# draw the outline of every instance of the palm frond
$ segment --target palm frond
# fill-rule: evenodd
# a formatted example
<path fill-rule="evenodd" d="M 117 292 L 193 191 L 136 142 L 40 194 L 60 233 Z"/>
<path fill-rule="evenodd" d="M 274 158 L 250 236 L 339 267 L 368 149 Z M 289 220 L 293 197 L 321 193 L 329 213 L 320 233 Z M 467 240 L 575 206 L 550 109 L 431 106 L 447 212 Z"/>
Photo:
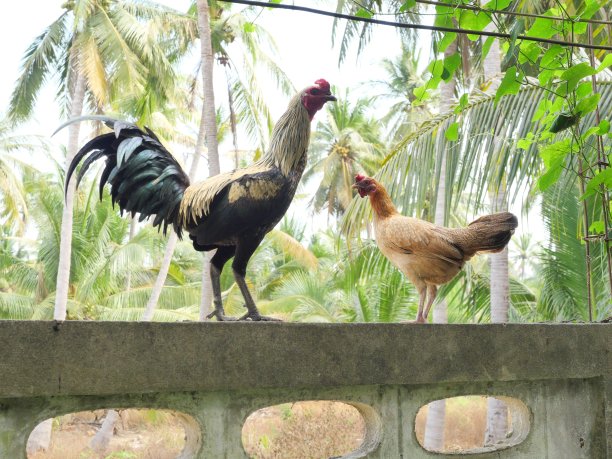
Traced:
<path fill-rule="evenodd" d="M 285 253 L 305 268 L 313 270 L 317 268 L 318 261 L 314 254 L 305 247 L 298 241 L 286 232 L 274 229 L 268 233 L 267 237 L 273 245 Z"/>
<path fill-rule="evenodd" d="M 25 295 L 0 291 L 0 318 L 7 319 L 24 320 L 31 319 L 34 312 L 35 302 L 32 297 Z"/>
<path fill-rule="evenodd" d="M 65 12 L 30 44 L 24 56 L 20 70 L 20 74 L 12 94 L 9 106 L 9 115 L 12 120 L 23 120 L 31 115 L 39 90 L 51 75 L 50 74 L 58 58 L 59 47 L 66 38 L 66 24 L 68 16 Z"/>
<path fill-rule="evenodd" d="M 539 121 L 532 121 L 536 110 L 547 95 L 541 88 L 524 88 L 515 96 L 502 98 L 495 106 L 494 96 L 474 95 L 465 110 L 459 114 L 452 112 L 445 113 L 423 123 L 420 129 L 405 138 L 389 153 L 376 177 L 384 184 L 400 211 L 408 215 L 422 216 L 424 212 L 428 215 L 433 215 L 435 206 L 436 185 L 439 175 L 440 154 L 447 155 L 447 170 L 446 183 L 453 183 L 447 189 L 446 203 L 447 210 L 456 209 L 461 200 L 466 200 L 474 213 L 483 207 L 485 198 L 490 187 L 498 186 L 503 175 L 508 190 L 513 190 L 512 199 L 516 199 L 520 190 L 531 186 L 539 175 L 542 166 L 535 141 L 522 149 L 517 146 L 518 142 L 539 126 Z M 367 201 L 355 197 L 348 208 L 341 226 L 342 232 L 350 238 L 359 237 L 359 233 L 372 214 Z M 602 81 L 599 86 L 601 94 L 600 109 L 605 110 L 612 105 L 612 83 Z M 451 124 L 460 123 L 459 141 L 450 141 L 443 135 Z M 586 126 L 592 121 L 593 113 L 585 119 Z"/>

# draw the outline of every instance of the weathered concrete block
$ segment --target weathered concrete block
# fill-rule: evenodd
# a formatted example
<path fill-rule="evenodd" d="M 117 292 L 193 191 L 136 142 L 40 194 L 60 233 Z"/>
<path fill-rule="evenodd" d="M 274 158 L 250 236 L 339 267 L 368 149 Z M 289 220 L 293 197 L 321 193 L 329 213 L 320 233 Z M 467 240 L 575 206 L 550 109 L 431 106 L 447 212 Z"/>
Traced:
<path fill-rule="evenodd" d="M 241 444 L 241 428 L 248 415 L 262 407 L 298 400 L 338 400 L 354 405 L 365 417 L 368 431 L 361 449 L 346 457 L 393 458 L 424 458 L 433 456 L 419 446 L 413 429 L 417 409 L 433 400 L 460 395 L 483 395 L 516 397 L 529 407 L 531 428 L 524 441 L 511 449 L 466 456 L 488 458 L 595 458 L 612 457 L 611 325 L 596 324 L 468 325 L 231 323 L 146 323 L 68 322 L 54 328 L 52 322 L 0 321 L 0 456 L 14 458 L 25 457 L 26 438 L 37 423 L 52 416 L 89 409 L 141 407 L 172 409 L 184 413 L 188 442 L 182 457 L 231 458 L 246 457 Z"/>

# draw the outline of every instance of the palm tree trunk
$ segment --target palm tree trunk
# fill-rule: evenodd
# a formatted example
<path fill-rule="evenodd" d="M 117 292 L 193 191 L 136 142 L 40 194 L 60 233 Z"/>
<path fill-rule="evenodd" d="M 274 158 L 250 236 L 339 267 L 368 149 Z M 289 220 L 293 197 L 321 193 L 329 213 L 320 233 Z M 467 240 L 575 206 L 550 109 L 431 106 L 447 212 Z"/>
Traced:
<path fill-rule="evenodd" d="M 136 233 L 136 229 L 137 221 L 135 217 L 130 217 L 130 223 L 128 241 L 132 241 Z M 129 293 L 131 289 L 131 284 L 132 274 L 131 270 L 128 270 L 126 278 L 126 292 Z"/>
<path fill-rule="evenodd" d="M 237 120 L 234 105 L 234 98 L 229 78 L 226 71 L 227 86 L 228 96 L 228 102 L 230 113 L 230 125 L 232 134 L 232 138 L 234 150 L 234 166 L 237 170 L 240 166 L 240 157 L 238 148 L 237 129 Z"/>
<path fill-rule="evenodd" d="M 202 72 L 203 83 L 204 101 L 201 121 L 204 125 L 204 130 L 208 152 L 209 166 L 209 176 L 220 174 L 220 165 L 218 149 L 217 131 L 213 79 L 214 57 L 212 48 L 210 22 L 209 21 L 209 9 L 207 0 L 197 0 L 198 18 L 198 24 L 201 46 Z M 200 129 L 199 138 L 202 134 L 202 130 Z"/>
<path fill-rule="evenodd" d="M 437 400 L 429 404 L 428 413 L 425 429 L 424 440 L 424 447 L 430 450 L 442 450 L 444 446 L 444 436 L 446 404 L 446 400 Z M 435 224 L 442 225 L 446 224 L 446 188 L 447 162 L 446 151 L 440 152 L 440 173 L 437 190 L 436 203 L 434 221 Z M 446 83 L 442 84 L 440 90 L 440 114 L 449 110 L 453 103 L 456 83 L 454 79 Z M 447 302 L 443 299 L 439 299 L 433 307 L 433 323 L 448 323 L 447 306 Z M 457 43 L 455 40 L 445 51 L 445 57 L 452 56 L 457 50 Z M 438 133 L 442 136 L 445 133 Z"/>
<path fill-rule="evenodd" d="M 484 446 L 492 446 L 498 444 L 505 439 L 508 431 L 508 408 L 504 401 L 491 397 L 490 396 L 487 400 L 487 422 L 484 441 Z"/>
<path fill-rule="evenodd" d="M 199 162 L 205 139 L 208 147 L 209 175 L 217 175 L 220 170 L 216 125 L 216 117 L 214 99 L 214 92 L 212 84 L 212 75 L 214 62 L 212 50 L 208 5 L 207 0 L 198 0 L 197 4 L 198 12 L 198 23 L 202 52 L 202 69 L 204 88 L 204 100 L 200 126 L 196 143 L 193 161 L 188 175 L 192 181 L 197 171 Z M 152 292 L 141 320 L 145 321 L 152 320 L 153 314 L 166 279 L 169 268 L 178 238 L 176 233 L 172 232 L 168 240 L 163 260 Z M 210 279 L 209 257 L 205 254 L 203 263 L 202 286 L 202 298 L 200 320 L 206 317 L 208 312 L 202 315 L 203 310 L 209 311 L 212 300 L 212 291 Z"/>
<path fill-rule="evenodd" d="M 217 131 L 213 81 L 214 57 L 212 47 L 208 0 L 197 0 L 198 26 L 200 36 L 204 101 L 203 105 L 199 139 L 205 134 L 208 151 L 209 167 L 209 177 L 220 173 L 220 165 L 218 149 Z M 210 278 L 210 262 L 211 254 L 205 254 L 202 269 L 202 291 L 200 309 L 200 320 L 203 321 L 210 312 L 212 300 L 212 284 Z"/>
<path fill-rule="evenodd" d="M 447 162 L 446 152 L 442 151 L 440 157 L 440 175 L 437 190 L 436 205 L 435 209 L 434 222 L 437 225 L 444 226 L 446 222 L 446 184 Z M 443 299 L 439 299 L 434 306 L 433 313 L 433 323 L 448 323 L 447 306 L 447 302 Z"/>
<path fill-rule="evenodd" d="M 50 418 L 38 424 L 31 432 L 26 445 L 26 450 L 28 457 L 36 454 L 40 451 L 48 451 L 51 440 L 53 419 L 54 418 Z"/>
<path fill-rule="evenodd" d="M 62 219 L 60 234 L 60 246 L 58 270 L 56 285 L 54 316 L 55 320 L 62 321 L 66 319 L 67 304 L 70 278 L 71 256 L 72 229 L 73 223 L 73 209 L 76 187 L 76 183 L 73 177 L 67 187 Z M 73 118 L 81 115 L 85 97 L 86 84 L 85 77 L 77 70 L 75 70 L 75 85 L 73 90 L 70 117 Z M 66 171 L 77 151 L 80 128 L 80 123 L 74 123 L 69 126 L 69 134 L 67 147 L 66 164 Z"/>
<path fill-rule="evenodd" d="M 508 248 L 506 247 L 503 251 L 496 253 L 490 255 L 490 284 L 491 318 L 491 322 L 496 323 L 504 323 L 508 322 L 509 302 L 509 278 L 508 255 Z M 493 212 L 507 211 L 508 207 L 505 190 L 505 186 L 501 185 L 499 190 L 492 195 L 491 199 Z"/>
<path fill-rule="evenodd" d="M 151 321 L 153 318 L 154 312 L 162 290 L 165 283 L 178 238 L 177 234 L 173 230 L 169 236 L 164 255 L 154 286 L 144 312 L 141 318 L 141 321 Z"/>
<path fill-rule="evenodd" d="M 501 83 L 501 57 L 499 45 L 499 42 L 496 38 L 491 45 L 489 52 L 483 63 L 483 67 L 484 81 L 487 93 L 491 94 L 495 92 Z M 491 23 L 485 27 L 485 31 L 492 32 L 498 31 L 493 23 Z"/>
<path fill-rule="evenodd" d="M 508 323 L 509 299 L 508 247 L 501 252 L 490 255 L 490 306 L 491 322 L 496 323 Z M 484 441 L 484 445 L 492 445 L 504 439 L 507 433 L 508 407 L 504 402 L 498 399 L 490 397 L 487 400 L 487 421 Z M 486 93 L 493 94 L 500 85 L 501 63 L 501 56 L 498 40 L 493 40 L 490 50 L 483 63 L 484 79 L 487 86 Z M 508 207 L 505 184 L 503 182 L 491 196 L 491 207 L 493 212 L 507 211 Z M 496 140 L 492 143 L 496 149 L 502 148 L 502 142 Z M 489 24 L 485 30 L 494 31 L 496 26 Z"/>
<path fill-rule="evenodd" d="M 91 440 L 89 444 L 91 449 L 98 453 L 104 453 L 107 449 L 110 442 L 113 436 L 115 423 L 119 418 L 119 413 L 115 410 L 112 409 L 107 411 L 105 418 L 100 428 Z"/>

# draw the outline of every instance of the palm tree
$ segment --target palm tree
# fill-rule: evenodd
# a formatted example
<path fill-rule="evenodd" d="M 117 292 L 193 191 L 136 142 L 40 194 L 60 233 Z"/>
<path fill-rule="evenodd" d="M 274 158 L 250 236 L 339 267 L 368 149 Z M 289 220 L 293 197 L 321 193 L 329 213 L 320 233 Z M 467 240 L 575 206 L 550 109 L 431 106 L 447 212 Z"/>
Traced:
<path fill-rule="evenodd" d="M 28 213 L 26 199 L 26 192 L 23 181 L 23 174 L 35 171 L 33 166 L 19 157 L 24 153 L 30 153 L 38 149 L 46 150 L 45 143 L 40 139 L 33 136 L 15 134 L 7 118 L 0 120 L 0 196 L 2 197 L 0 207 L 0 221 L 4 229 L 15 229 L 17 235 L 21 235 L 24 230 Z"/>
<path fill-rule="evenodd" d="M 158 70 L 154 75 L 169 75 L 172 82 L 172 69 L 165 49 L 157 45 L 172 33 L 175 37 L 189 35 L 191 28 L 189 19 L 167 8 L 155 5 L 131 2 L 74 0 L 64 4 L 65 11 L 28 47 L 22 65 L 22 73 L 13 92 L 9 114 L 16 120 L 24 119 L 31 115 L 39 90 L 53 72 L 61 74 L 59 95 L 70 117 L 78 117 L 87 103 L 94 107 L 103 107 L 114 94 L 145 90 L 148 76 L 147 69 L 154 68 Z M 75 189 L 74 182 L 68 184 L 60 234 L 61 241 L 54 316 L 55 320 L 65 320 L 70 272 L 73 207 Z M 69 126 L 66 166 L 70 163 L 77 149 L 79 133 L 79 123 Z M 149 36 L 150 30 L 156 33 Z"/>
<path fill-rule="evenodd" d="M 339 268 L 336 278 L 340 287 L 351 295 L 351 303 L 346 312 L 348 317 L 347 321 L 366 322 L 385 322 L 394 323 L 407 320 L 416 314 L 417 302 L 417 295 L 414 288 L 397 269 L 395 269 L 372 242 L 366 244 L 349 257 L 349 253 L 342 252 L 336 255 L 337 259 L 346 260 Z"/>
<path fill-rule="evenodd" d="M 382 156 L 382 143 L 379 139 L 378 124 L 372 119 L 367 117 L 365 113 L 373 100 L 369 98 L 360 98 L 352 104 L 347 90 L 337 103 L 326 109 L 327 123 L 319 123 L 314 134 L 310 150 L 312 156 L 311 164 L 304 175 L 305 183 L 317 176 L 321 176 L 320 182 L 313 198 L 314 210 L 318 212 L 325 206 L 328 211 L 328 216 L 341 216 L 353 197 L 352 185 L 354 176 L 357 172 L 373 173 L 379 167 Z"/>
<path fill-rule="evenodd" d="M 359 11 L 366 11 L 373 15 L 378 12 L 385 13 L 391 12 L 396 15 L 396 20 L 413 24 L 420 23 L 421 18 L 418 12 L 419 5 L 416 5 L 407 11 L 402 11 L 402 7 L 406 2 L 403 0 L 388 0 L 384 2 L 380 0 L 364 0 L 359 2 L 346 0 L 336 0 L 336 11 L 354 15 Z M 352 21 L 347 21 L 341 34 L 339 28 L 340 21 L 335 18 L 332 30 L 332 41 L 335 41 L 338 35 L 340 35 L 339 64 L 344 61 L 353 42 L 357 41 L 358 54 L 368 45 L 372 32 L 372 25 L 367 23 Z M 414 29 L 405 28 L 399 30 L 400 37 L 410 50 L 417 48 L 417 42 L 418 36 Z M 383 12 L 383 6 L 388 9 Z M 395 14 L 400 11 L 402 14 Z"/>
<path fill-rule="evenodd" d="M 523 233 L 512 238 L 511 245 L 511 257 L 516 270 L 515 272 L 522 281 L 525 281 L 528 271 L 532 272 L 536 261 L 539 257 L 540 248 L 538 243 L 534 240 L 532 235 L 528 233 Z"/>
<path fill-rule="evenodd" d="M 427 74 L 419 70 L 420 50 L 416 54 L 402 41 L 401 54 L 394 58 L 386 58 L 382 60 L 381 65 L 387 76 L 384 80 L 375 80 L 371 82 L 375 87 L 379 87 L 383 91 L 376 97 L 393 101 L 387 113 L 382 119 L 394 143 L 417 129 L 422 120 L 429 118 L 432 114 L 427 104 L 415 104 L 416 98 L 413 90 L 425 84 L 428 78 Z"/>
<path fill-rule="evenodd" d="M 204 103 L 202 109 L 201 125 L 198 136 L 197 147 L 202 147 L 206 139 L 208 154 L 209 176 L 213 176 L 220 173 L 220 163 L 218 149 L 217 130 L 214 98 L 213 79 L 214 58 L 211 33 L 208 0 L 197 0 L 198 29 L 200 38 Z M 200 308 L 200 321 L 205 320 L 210 312 L 212 300 L 212 282 L 210 278 L 210 261 L 212 254 L 206 253 L 204 257 L 202 272 L 202 292 Z M 195 175 L 197 165 L 195 159 L 192 168 L 192 176 Z"/>
<path fill-rule="evenodd" d="M 223 66 L 228 94 L 228 105 L 233 136 L 236 136 L 236 124 L 241 124 L 249 137 L 259 143 L 260 148 L 264 148 L 274 123 L 270 113 L 260 86 L 263 74 L 271 76 L 283 95 L 292 95 L 295 91 L 293 85 L 275 59 L 276 45 L 273 37 L 256 21 L 259 11 L 249 8 L 236 12 L 226 5 L 214 0 L 209 0 L 212 48 L 216 62 Z M 193 5 L 189 12 L 195 14 Z"/>
<path fill-rule="evenodd" d="M 577 320 L 582 321 L 589 320 L 588 312 L 584 306 L 588 293 L 588 289 L 586 280 L 584 243 L 579 236 L 579 228 L 582 223 L 581 206 L 578 199 L 580 195 L 577 177 L 567 173 L 559 182 L 544 192 L 542 196 L 542 215 L 544 224 L 548 231 L 548 239 L 544 244 L 540 268 L 540 274 L 543 284 L 537 307 L 540 320 L 557 321 Z M 612 315 L 612 306 L 606 280 L 606 260 L 605 245 L 592 245 L 591 258 L 592 272 L 600 274 L 592 277 L 590 288 L 594 306 L 593 320 L 601 320 Z M 597 203 L 591 198 L 588 204 L 590 209 L 598 209 Z"/>
<path fill-rule="evenodd" d="M 201 119 L 193 159 L 188 176 L 193 179 L 197 171 L 201 151 L 206 141 L 208 151 L 209 175 L 217 175 L 220 171 L 218 148 L 216 118 L 213 83 L 213 68 L 214 64 L 208 0 L 197 0 L 197 16 L 201 50 L 201 71 L 203 82 L 203 99 Z M 141 320 L 151 320 L 153 316 L 159 297 L 163 288 L 178 238 L 177 234 L 173 232 L 169 236 L 161 267 L 153 290 Z M 211 286 L 209 274 L 209 257 L 205 254 L 202 271 L 202 299 L 200 320 L 204 320 L 208 312 L 211 299 Z"/>
<path fill-rule="evenodd" d="M 445 226 L 449 218 L 447 192 L 451 187 L 446 185 L 452 183 L 447 172 L 451 171 L 448 166 L 450 150 L 443 150 L 438 153 L 436 160 L 436 168 L 439 168 L 435 206 L 434 221 L 435 225 Z M 446 400 L 437 400 L 429 404 L 428 414 L 426 422 L 424 438 L 424 446 L 431 450 L 441 450 L 444 445 L 444 437 L 446 406 Z M 440 90 L 439 109 L 440 113 L 447 113 L 452 106 L 457 88 L 457 80 L 453 78 L 446 82 L 442 83 Z M 448 323 L 448 307 L 446 301 L 443 297 L 436 301 L 433 307 L 433 323 Z M 444 59 L 451 57 L 457 50 L 457 41 L 453 41 L 444 51 Z M 437 133 L 437 143 L 442 142 L 444 132 L 442 130 Z"/>
<path fill-rule="evenodd" d="M 95 183 L 91 182 L 90 188 L 76 196 L 74 223 L 71 278 L 68 317 L 82 319 L 133 320 L 142 313 L 159 267 L 156 263 L 163 248 L 163 239 L 152 227 L 144 227 L 133 239 L 128 239 L 129 223 L 114 210 L 108 196 L 99 203 Z M 59 236 L 63 203 L 63 189 L 59 180 L 48 174 L 29 186 L 29 204 L 33 221 L 39 230 L 36 239 L 24 250 L 12 239 L 2 246 L 0 261 L 0 278 L 4 280 L 5 286 L 0 293 L 0 314 L 15 318 L 31 318 L 46 319 L 52 317 L 59 252 Z M 199 294 L 199 271 L 195 255 L 181 246 L 180 255 L 171 266 L 169 284 L 160 298 L 160 308 L 155 315 L 156 320 L 191 320 L 197 317 L 197 306 Z M 126 277 L 132 275 L 132 289 L 125 291 Z M 58 166 L 58 176 L 63 173 Z"/>
<path fill-rule="evenodd" d="M 259 26 L 249 22 L 243 13 L 222 16 L 226 9 L 220 7 L 215 0 L 199 0 L 191 5 L 188 14 L 197 18 L 201 49 L 200 68 L 203 84 L 203 100 L 201 120 L 195 147 L 195 154 L 189 174 L 193 179 L 197 170 L 200 154 L 206 142 L 208 157 L 209 177 L 220 173 L 220 164 L 218 150 L 216 114 L 213 87 L 213 71 L 215 59 L 227 69 L 234 69 L 226 72 L 230 107 L 232 134 L 236 135 L 236 122 L 243 122 L 250 135 L 258 134 L 261 143 L 271 131 L 272 124 L 269 112 L 259 92 L 255 70 L 260 63 L 271 72 L 285 93 L 293 89 L 287 78 L 271 57 L 264 52 L 261 45 L 263 41 L 267 41 L 273 46 L 272 38 Z M 173 232 L 169 237 L 168 244 L 158 279 L 142 320 L 150 320 L 163 287 L 176 242 L 176 236 Z M 212 255 L 206 252 L 203 257 L 202 276 L 202 296 L 200 314 L 200 320 L 204 320 L 209 312 L 212 299 L 212 287 L 209 274 L 209 261 Z M 246 72 L 237 72 L 241 66 L 236 64 L 227 46 L 237 38 L 242 42 L 242 58 Z M 263 126 L 260 121 L 262 117 L 267 121 Z M 193 88 L 198 86 L 194 81 Z"/>

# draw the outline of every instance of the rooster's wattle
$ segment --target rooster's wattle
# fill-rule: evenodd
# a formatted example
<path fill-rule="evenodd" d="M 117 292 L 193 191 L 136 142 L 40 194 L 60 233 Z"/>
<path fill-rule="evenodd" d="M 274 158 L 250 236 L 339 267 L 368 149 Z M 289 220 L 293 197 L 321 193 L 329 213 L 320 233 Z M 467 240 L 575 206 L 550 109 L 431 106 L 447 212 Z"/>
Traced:
<path fill-rule="evenodd" d="M 77 185 L 91 164 L 102 157 L 107 159 L 99 184 L 101 197 L 105 183 L 109 183 L 113 204 L 117 203 L 121 210 L 133 214 L 140 213 L 142 219 L 155 215 L 153 226 L 163 226 L 164 233 L 170 224 L 179 236 L 186 230 L 197 251 L 217 250 L 211 260 L 211 275 L 215 309 L 210 317 L 216 316 L 217 320 L 228 320 L 222 305 L 220 277 L 224 264 L 233 257 L 232 269 L 248 310 L 242 319 L 263 320 L 268 319 L 260 315 L 247 287 L 245 277 L 248 261 L 265 236 L 281 219 L 290 205 L 305 167 L 310 135 L 310 124 L 315 114 L 327 102 L 336 100 L 327 81 L 321 79 L 296 95 L 274 128 L 268 150 L 260 159 L 249 167 L 218 175 L 191 185 L 187 174 L 150 129 L 143 130 L 133 124 L 100 116 L 85 116 L 70 121 L 64 125 L 84 120 L 101 120 L 114 131 L 94 137 L 76 154 L 68 169 L 66 183 L 68 183 L 78 164 L 84 161 L 77 177 Z"/>

